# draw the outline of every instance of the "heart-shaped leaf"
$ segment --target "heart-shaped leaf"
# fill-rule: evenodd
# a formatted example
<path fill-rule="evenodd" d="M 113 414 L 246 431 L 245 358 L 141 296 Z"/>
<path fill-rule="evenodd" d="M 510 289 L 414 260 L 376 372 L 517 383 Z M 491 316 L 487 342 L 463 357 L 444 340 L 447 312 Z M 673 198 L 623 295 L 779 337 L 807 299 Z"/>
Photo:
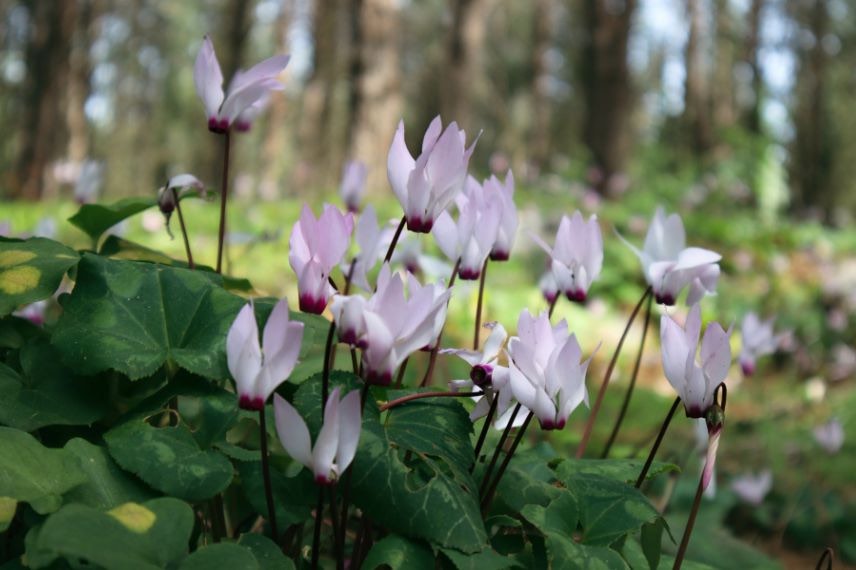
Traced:
<path fill-rule="evenodd" d="M 65 273 L 79 261 L 79 255 L 73 250 L 57 242 L 43 238 L 33 238 L 22 240 L 0 237 L 0 316 L 7 315 L 19 307 L 49 297 L 57 290 Z"/>

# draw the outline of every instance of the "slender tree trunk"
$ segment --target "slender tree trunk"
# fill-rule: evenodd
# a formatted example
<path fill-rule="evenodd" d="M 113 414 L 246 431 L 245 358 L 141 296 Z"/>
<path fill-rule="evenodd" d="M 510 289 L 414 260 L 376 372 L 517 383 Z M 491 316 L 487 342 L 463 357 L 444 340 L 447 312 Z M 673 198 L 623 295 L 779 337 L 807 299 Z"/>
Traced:
<path fill-rule="evenodd" d="M 260 193 L 263 199 L 275 199 L 281 195 L 282 182 L 285 178 L 284 160 L 289 144 L 289 134 L 290 129 L 284 126 L 291 124 L 288 120 L 289 112 L 289 104 L 284 94 L 276 94 L 272 99 L 264 121 L 264 137 L 262 145 L 262 156 Z M 292 16 L 290 10 L 282 5 L 274 26 L 277 39 L 276 53 L 288 53 L 288 30 Z"/>
<path fill-rule="evenodd" d="M 343 142 L 335 137 L 333 119 L 335 115 L 335 97 L 339 78 L 343 72 L 340 50 L 348 45 L 347 37 L 340 22 L 344 5 L 342 0 L 322 0 L 314 2 L 313 25 L 314 50 L 313 55 L 313 71 L 304 93 L 299 138 L 301 142 L 301 158 L 309 170 L 309 181 L 313 184 L 330 184 L 337 179 L 342 160 Z M 359 0 L 346 0 L 350 3 L 359 4 Z"/>
<path fill-rule="evenodd" d="M 795 112 L 796 133 L 794 138 L 791 169 L 791 177 L 795 195 L 793 205 L 799 211 L 816 210 L 828 221 L 832 221 L 835 201 L 835 190 L 831 183 L 831 174 L 834 164 L 835 145 L 833 140 L 827 89 L 827 70 L 829 57 L 820 40 L 828 32 L 829 20 L 827 0 L 814 0 L 809 11 L 805 16 L 808 27 L 814 38 L 818 38 L 809 49 L 801 54 L 797 82 L 797 106 Z"/>
<path fill-rule="evenodd" d="M 85 104 L 90 92 L 90 79 L 92 71 L 92 66 L 89 57 L 89 51 L 95 36 L 93 26 L 103 6 L 93 0 L 83 0 L 80 4 L 80 8 L 74 41 L 70 56 L 70 63 L 67 95 L 66 122 L 69 135 L 67 149 L 67 155 L 70 160 L 79 163 L 88 158 L 90 145 L 90 137 L 88 125 L 85 114 Z"/>
<path fill-rule="evenodd" d="M 229 0 L 225 13 L 226 19 L 222 22 L 223 28 L 223 37 L 226 41 L 227 48 L 221 60 L 221 65 L 225 80 L 228 81 L 233 77 L 235 72 L 243 66 L 245 58 L 245 54 L 252 22 L 252 9 L 255 3 L 247 0 Z"/>
<path fill-rule="evenodd" d="M 551 148 L 551 120 L 552 110 L 551 101 L 548 91 L 549 76 L 548 53 L 552 45 L 552 21 L 554 9 L 552 0 L 535 0 L 533 7 L 533 35 L 531 100 L 532 126 L 529 143 L 530 151 L 530 158 L 535 168 L 539 169 L 546 165 L 549 159 Z"/>
<path fill-rule="evenodd" d="M 484 44 L 491 5 L 491 0 L 451 0 L 452 24 L 447 37 L 445 79 L 439 83 L 441 88 L 440 94 L 442 113 L 447 121 L 457 121 L 462 128 L 471 131 L 477 127 L 473 123 L 473 106 L 485 88 L 483 54 Z"/>
<path fill-rule="evenodd" d="M 628 47 L 632 19 L 636 4 L 635 0 L 616 2 L 605 0 L 585 0 L 584 8 L 586 29 L 583 39 L 582 84 L 586 106 L 583 130 L 583 140 L 591 152 L 593 163 L 599 172 L 594 183 L 595 189 L 602 194 L 610 194 L 616 190 L 626 165 L 630 142 L 630 123 L 633 101 L 631 82 L 627 61 Z"/>
<path fill-rule="evenodd" d="M 734 96 L 734 82 L 733 78 L 735 61 L 734 24 L 729 5 L 729 0 L 715 0 L 715 23 L 716 27 L 715 36 L 715 66 L 713 72 L 713 82 L 711 87 L 713 124 L 715 130 L 732 126 L 736 120 L 736 114 Z"/>
<path fill-rule="evenodd" d="M 748 106 L 744 111 L 744 121 L 747 128 L 752 132 L 758 134 L 762 133 L 761 110 L 761 105 L 763 97 L 763 77 L 760 62 L 760 32 L 762 16 L 766 0 L 751 0 L 748 16 L 748 30 L 744 52 L 744 60 L 752 71 L 751 86 L 752 97 Z"/>
<path fill-rule="evenodd" d="M 689 130 L 691 144 L 696 155 L 702 157 L 706 155 L 712 145 L 712 134 L 707 62 L 705 56 L 706 50 L 704 39 L 705 17 L 701 0 L 686 0 L 687 16 L 689 24 L 689 31 L 685 54 L 685 67 L 686 73 L 684 107 L 684 123 Z"/>
<path fill-rule="evenodd" d="M 41 198 L 45 185 L 45 173 L 50 163 L 64 147 L 64 98 L 69 74 L 71 46 L 76 21 L 77 5 L 75 1 L 31 0 L 25 4 L 29 10 L 31 19 L 31 29 L 25 56 L 27 73 L 22 119 L 19 131 L 19 150 L 15 172 L 11 186 L 13 197 L 35 200 Z"/>
<path fill-rule="evenodd" d="M 368 188 L 378 188 L 386 184 L 386 159 L 389 145 L 402 112 L 400 56 L 398 0 L 362 0 L 359 15 L 360 42 L 353 45 L 351 49 L 358 50 L 361 62 L 357 69 L 358 73 L 350 78 L 357 88 L 349 155 L 366 163 L 369 171 Z"/>

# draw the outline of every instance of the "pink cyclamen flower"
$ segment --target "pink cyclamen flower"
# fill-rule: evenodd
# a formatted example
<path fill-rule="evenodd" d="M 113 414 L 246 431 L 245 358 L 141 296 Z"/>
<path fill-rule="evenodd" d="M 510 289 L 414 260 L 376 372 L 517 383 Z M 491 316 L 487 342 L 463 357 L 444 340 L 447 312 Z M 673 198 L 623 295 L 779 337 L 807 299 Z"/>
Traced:
<path fill-rule="evenodd" d="M 714 391 L 725 381 L 731 362 L 731 351 L 729 341 L 731 330 L 726 332 L 717 322 L 709 324 L 702 339 L 700 352 L 701 364 L 696 362 L 701 325 L 700 307 L 697 303 L 691 309 L 683 327 L 666 314 L 661 317 L 661 341 L 664 372 L 668 380 L 678 393 L 685 407 L 686 415 L 692 418 L 702 418 L 714 402 Z"/>
<path fill-rule="evenodd" d="M 563 216 L 556 234 L 555 245 L 551 248 L 535 234 L 533 238 L 551 257 L 551 270 L 558 287 L 571 301 L 582 302 L 586 300 L 591 283 L 600 275 L 603 259 L 603 245 L 601 231 L 594 214 L 586 222 L 578 210 L 570 218 Z"/>
<path fill-rule="evenodd" d="M 759 506 L 772 488 L 773 478 L 771 470 L 767 469 L 756 475 L 752 474 L 744 474 L 734 479 L 731 483 L 731 489 L 741 500 L 754 506 Z"/>
<path fill-rule="evenodd" d="M 542 276 L 539 281 L 539 288 L 546 302 L 551 305 L 557 300 L 559 293 L 559 288 L 554 275 L 553 275 L 552 271 L 548 270 Z"/>
<path fill-rule="evenodd" d="M 251 107 L 258 104 L 263 108 L 265 99 L 271 91 L 282 90 L 284 86 L 276 79 L 289 62 L 289 56 L 285 55 L 274 56 L 259 63 L 246 71 L 237 72 L 230 83 L 227 93 L 223 91 L 223 75 L 210 38 L 206 35 L 194 65 L 194 80 L 197 93 L 204 105 L 209 128 L 212 132 L 225 133 L 232 127 L 243 113 L 248 112 L 242 118 L 247 128 L 256 111 L 246 111 Z"/>
<path fill-rule="evenodd" d="M 843 445 L 845 436 L 843 427 L 840 421 L 836 418 L 832 418 L 826 423 L 814 428 L 813 433 L 815 439 L 820 446 L 828 453 L 832 455 L 838 453 Z"/>
<path fill-rule="evenodd" d="M 372 205 L 368 205 L 357 221 L 355 231 L 355 240 L 359 248 L 359 254 L 349 263 L 342 263 L 340 267 L 343 273 L 351 276 L 351 284 L 359 287 L 365 291 L 372 291 L 373 289 L 368 280 L 368 274 L 382 257 L 391 242 L 393 230 L 389 227 L 381 227 L 378 223 L 376 213 Z M 351 270 L 351 263 L 355 265 Z"/>
<path fill-rule="evenodd" d="M 469 148 L 465 147 L 465 134 L 453 121 L 443 132 L 441 119 L 438 115 L 430 124 L 423 138 L 421 155 L 415 160 L 406 147 L 403 120 L 399 124 L 389 151 L 387 164 L 389 181 L 405 213 L 408 229 L 414 232 L 425 233 L 430 232 L 437 217 L 452 201 L 464 186 L 469 160 L 475 146 L 475 141 Z"/>
<path fill-rule="evenodd" d="M 336 482 L 341 474 L 349 467 L 355 456 L 361 432 L 361 407 L 359 390 L 352 391 L 340 400 L 339 396 L 340 390 L 337 386 L 330 394 L 325 405 L 323 422 L 313 449 L 307 425 L 295 408 L 287 401 L 277 394 L 274 398 L 275 421 L 278 437 L 288 454 L 303 465 L 313 471 L 316 483 L 323 485 L 330 485 Z"/>
<path fill-rule="evenodd" d="M 377 291 L 367 302 L 354 301 L 352 297 L 337 298 L 333 308 L 339 330 L 340 338 L 354 339 L 353 345 L 364 346 L 363 357 L 366 379 L 370 383 L 387 385 L 391 382 L 393 373 L 410 354 L 436 341 L 436 332 L 439 316 L 444 315 L 451 291 L 439 285 L 419 285 L 412 277 L 409 284 L 410 296 L 405 296 L 403 279 L 397 274 L 393 274 L 386 263 L 379 273 Z M 352 302 L 356 307 L 349 307 Z"/>
<path fill-rule="evenodd" d="M 476 404 L 470 415 L 471 422 L 487 415 L 494 399 L 498 397 L 495 424 L 500 429 L 506 426 L 510 418 L 513 396 L 509 381 L 509 369 L 499 364 L 499 357 L 507 337 L 507 332 L 500 323 L 485 323 L 484 327 L 491 331 L 483 346 L 482 351 L 462 349 L 443 349 L 440 353 L 456 355 L 471 365 L 469 379 L 453 380 L 449 383 L 453 391 L 472 390 L 475 386 L 483 391 L 483 395 L 474 396 L 473 399 Z M 525 418 L 526 413 L 519 413 L 515 419 L 515 426 L 521 425 Z"/>
<path fill-rule="evenodd" d="M 342 179 L 340 185 L 340 195 L 348 211 L 354 213 L 358 213 L 366 190 L 366 184 L 368 171 L 366 164 L 357 160 L 346 162 L 343 170 Z"/>
<path fill-rule="evenodd" d="M 718 253 L 706 249 L 694 247 L 686 247 L 686 238 L 682 219 L 676 214 L 666 216 L 663 208 L 658 208 L 648 230 L 642 251 L 622 238 L 640 259 L 647 282 L 651 286 L 657 302 L 666 305 L 674 305 L 680 292 L 689 284 L 690 291 L 687 297 L 687 304 L 692 305 L 698 302 L 704 294 L 714 294 L 720 271 L 718 264 L 721 257 Z"/>
<path fill-rule="evenodd" d="M 756 358 L 775 352 L 778 342 L 773 330 L 774 317 L 762 322 L 754 312 L 749 312 L 744 317 L 741 328 L 741 335 L 742 345 L 739 360 L 743 374 L 747 376 L 754 374 L 756 367 Z"/>
<path fill-rule="evenodd" d="M 508 348 L 511 390 L 517 400 L 532 411 L 539 420 L 541 427 L 546 430 L 563 429 L 570 414 L 584 401 L 588 407 L 588 394 L 585 384 L 585 377 L 591 358 L 580 363 L 581 351 L 580 346 L 574 334 L 569 335 L 566 321 L 562 320 L 556 326 L 551 325 L 546 310 L 536 318 L 527 310 L 523 310 L 518 319 L 518 336 L 510 338 Z"/>
<path fill-rule="evenodd" d="M 322 314 L 327 305 L 328 300 L 335 290 L 328 282 L 331 270 L 341 262 L 349 246 L 350 236 L 353 229 L 353 217 L 349 214 L 344 214 L 333 206 L 326 204 L 320 217 L 316 219 L 308 206 L 304 204 L 300 218 L 293 228 L 290 238 L 289 262 L 298 277 L 299 305 L 302 312 Z"/>
<path fill-rule="evenodd" d="M 303 338 L 304 327 L 303 323 L 289 320 L 289 312 L 287 300 L 283 299 L 276 304 L 265 325 L 261 347 L 259 343 L 258 329 L 252 301 L 242 308 L 229 330 L 226 341 L 227 363 L 235 382 L 241 408 L 251 410 L 262 410 L 268 398 L 280 384 L 286 380 L 296 365 Z"/>
<path fill-rule="evenodd" d="M 485 196 L 488 201 L 497 201 L 501 208 L 499 227 L 496 239 L 490 253 L 490 259 L 494 261 L 508 261 L 515 240 L 518 224 L 518 213 L 513 197 L 515 186 L 514 178 L 511 170 L 508 170 L 504 184 L 495 175 L 486 180 L 483 185 Z"/>
<path fill-rule="evenodd" d="M 479 278 L 483 266 L 497 239 L 502 212 L 500 202 L 495 200 L 487 200 L 484 188 L 470 176 L 467 181 L 466 192 L 459 194 L 456 199 L 459 216 L 456 224 L 447 211 L 441 212 L 433 226 L 432 233 L 440 248 L 450 261 L 455 262 L 460 259 L 458 274 L 462 280 L 475 280 Z"/>

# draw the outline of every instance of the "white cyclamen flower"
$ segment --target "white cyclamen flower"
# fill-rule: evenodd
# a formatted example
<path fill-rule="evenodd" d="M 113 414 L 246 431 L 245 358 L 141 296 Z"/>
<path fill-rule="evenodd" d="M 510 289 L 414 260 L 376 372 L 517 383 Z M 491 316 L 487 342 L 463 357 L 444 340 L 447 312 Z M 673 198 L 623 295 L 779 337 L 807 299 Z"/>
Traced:
<path fill-rule="evenodd" d="M 600 228 L 594 215 L 585 221 L 581 213 L 577 210 L 571 218 L 562 217 L 555 239 L 555 244 L 552 248 L 537 236 L 533 234 L 533 238 L 551 257 L 551 270 L 558 288 L 572 301 L 583 302 L 587 299 L 589 287 L 601 272 L 603 260 L 603 243 Z"/>

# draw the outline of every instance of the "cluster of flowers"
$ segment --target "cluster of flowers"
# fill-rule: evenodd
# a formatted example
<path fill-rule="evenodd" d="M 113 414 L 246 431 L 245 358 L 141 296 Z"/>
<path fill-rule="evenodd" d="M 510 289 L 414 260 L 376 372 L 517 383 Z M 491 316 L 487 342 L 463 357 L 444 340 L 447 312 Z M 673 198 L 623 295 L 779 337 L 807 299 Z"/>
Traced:
<path fill-rule="evenodd" d="M 398 367 L 416 350 L 438 350 L 454 279 L 479 280 L 489 259 L 498 262 L 508 260 L 517 231 L 518 215 L 513 199 L 515 179 L 509 170 L 504 181 L 495 177 L 479 182 L 466 173 L 477 140 L 467 146 L 466 134 L 453 122 L 444 128 L 437 116 L 424 134 L 420 153 L 415 159 L 405 144 L 403 121 L 394 133 L 387 164 L 389 182 L 405 213 L 397 232 L 379 222 L 371 205 L 360 212 L 366 177 L 365 167 L 357 163 L 346 166 L 341 189 L 347 212 L 327 203 L 318 217 L 305 205 L 290 237 L 289 262 L 297 277 L 300 310 L 320 315 L 330 306 L 339 340 L 361 351 L 360 373 L 368 384 L 390 385 Z M 673 306 L 685 288 L 690 308 L 684 324 L 665 314 L 660 322 L 664 373 L 679 395 L 689 418 L 707 418 L 713 454 L 721 425 L 721 414 L 710 414 L 731 363 L 730 331 L 712 322 L 701 337 L 700 299 L 715 291 L 720 272 L 720 255 L 707 249 L 688 247 L 681 217 L 657 209 L 641 250 L 628 243 L 640 260 L 649 291 L 660 305 Z M 517 336 L 509 338 L 502 324 L 488 323 L 491 332 L 482 350 L 444 350 L 471 364 L 470 379 L 452 381 L 452 390 L 475 389 L 479 392 L 472 419 L 483 417 L 496 405 L 496 427 L 505 427 L 512 420 L 511 405 L 535 415 L 544 430 L 562 429 L 575 408 L 589 399 L 584 379 L 591 357 L 583 361 L 581 346 L 565 320 L 553 325 L 548 311 L 535 315 L 524 309 L 517 321 Z M 230 330 L 227 343 L 228 366 L 235 379 L 241 408 L 259 410 L 295 367 L 303 332 L 302 323 L 289 321 L 286 300 L 280 301 L 267 321 L 260 344 L 252 302 L 241 311 Z M 205 39 L 195 65 L 194 78 L 211 131 L 246 130 L 268 101 L 270 92 L 282 88 L 276 78 L 288 62 L 287 56 L 275 56 L 235 76 L 224 94 L 222 74 L 209 38 Z M 314 470 L 317 481 L 330 483 L 351 463 L 359 437 L 360 405 L 355 391 L 341 399 L 335 390 L 326 403 L 323 426 L 313 451 L 305 423 L 287 401 L 275 397 L 276 424 L 284 446 L 292 456 Z M 561 293 L 573 302 L 584 302 L 603 265 L 603 240 L 597 219 L 577 213 L 562 217 L 552 246 L 534 237 L 550 258 L 549 272 L 540 280 L 543 293 L 552 305 Z M 422 283 L 408 270 L 403 275 L 390 266 L 391 255 L 404 225 L 413 233 L 431 233 L 442 253 L 455 265 L 448 283 Z M 744 324 L 743 370 L 750 374 L 757 356 L 771 350 L 772 324 L 759 325 L 756 318 Z M 173 188 L 200 186 L 196 178 L 184 176 L 170 181 L 162 192 L 165 202 L 177 198 Z M 337 266 L 348 279 L 344 288 L 338 291 L 330 275 Z M 373 288 L 368 280 L 386 249 L 387 253 Z M 359 254 L 347 260 L 353 235 Z M 363 290 L 365 294 L 349 294 L 351 285 Z M 457 219 L 448 211 L 454 203 Z"/>

